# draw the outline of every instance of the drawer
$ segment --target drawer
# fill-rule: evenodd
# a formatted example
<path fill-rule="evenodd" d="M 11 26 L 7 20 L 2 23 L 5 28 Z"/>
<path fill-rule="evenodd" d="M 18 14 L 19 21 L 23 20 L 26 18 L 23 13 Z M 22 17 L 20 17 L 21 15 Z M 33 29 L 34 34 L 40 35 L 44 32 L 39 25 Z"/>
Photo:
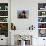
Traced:
<path fill-rule="evenodd" d="M 7 45 L 8 43 L 8 39 L 6 38 L 2 38 L 1 36 L 0 41 L 0 45 Z"/>

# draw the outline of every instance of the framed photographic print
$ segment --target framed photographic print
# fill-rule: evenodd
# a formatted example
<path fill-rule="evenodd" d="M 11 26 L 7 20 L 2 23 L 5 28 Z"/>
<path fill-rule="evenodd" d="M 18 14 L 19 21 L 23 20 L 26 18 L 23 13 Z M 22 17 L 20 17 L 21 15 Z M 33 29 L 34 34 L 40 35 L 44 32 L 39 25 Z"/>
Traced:
<path fill-rule="evenodd" d="M 0 35 L 5 35 L 5 37 L 8 37 L 8 23 L 0 23 Z"/>
<path fill-rule="evenodd" d="M 29 18 L 29 10 L 17 10 L 17 18 L 21 19 L 25 19 Z"/>

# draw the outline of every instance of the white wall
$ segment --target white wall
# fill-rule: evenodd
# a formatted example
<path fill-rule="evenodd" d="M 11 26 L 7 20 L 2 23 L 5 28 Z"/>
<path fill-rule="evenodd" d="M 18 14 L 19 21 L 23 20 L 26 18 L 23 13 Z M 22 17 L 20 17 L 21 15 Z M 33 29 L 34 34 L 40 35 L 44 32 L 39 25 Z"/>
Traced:
<path fill-rule="evenodd" d="M 35 37 L 35 36 L 38 36 L 38 30 L 37 30 L 37 27 L 38 27 L 38 20 L 37 20 L 38 18 L 37 17 L 38 17 L 38 3 L 45 3 L 46 2 L 46 0 L 11 0 L 11 22 L 14 23 L 14 25 L 16 25 L 16 28 L 17 28 L 16 32 L 20 32 L 19 30 L 23 30 L 23 31 L 27 30 L 29 26 L 33 24 L 35 26 L 35 31 L 34 32 L 36 32 L 35 34 L 33 33 L 34 34 L 33 36 L 34 36 L 34 38 L 33 38 L 33 46 L 41 46 L 40 44 L 42 43 L 43 44 L 43 40 L 41 40 L 42 38 Z M 19 9 L 28 9 L 29 10 L 29 18 L 28 19 L 19 19 L 17 18 L 17 10 L 19 10 Z M 25 32 L 26 33 L 26 32 Z M 39 43 L 39 44 L 38 44 Z M 43 45 L 42 46 L 43 46 Z"/>

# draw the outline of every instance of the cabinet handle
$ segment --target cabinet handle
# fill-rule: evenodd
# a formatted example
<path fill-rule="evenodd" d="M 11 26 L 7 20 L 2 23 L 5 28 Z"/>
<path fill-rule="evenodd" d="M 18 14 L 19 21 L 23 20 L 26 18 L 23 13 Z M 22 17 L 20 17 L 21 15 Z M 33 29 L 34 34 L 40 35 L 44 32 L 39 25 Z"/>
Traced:
<path fill-rule="evenodd" d="M 45 40 L 44 38 L 43 40 Z"/>
<path fill-rule="evenodd" d="M 1 40 L 3 40 L 2 38 Z"/>

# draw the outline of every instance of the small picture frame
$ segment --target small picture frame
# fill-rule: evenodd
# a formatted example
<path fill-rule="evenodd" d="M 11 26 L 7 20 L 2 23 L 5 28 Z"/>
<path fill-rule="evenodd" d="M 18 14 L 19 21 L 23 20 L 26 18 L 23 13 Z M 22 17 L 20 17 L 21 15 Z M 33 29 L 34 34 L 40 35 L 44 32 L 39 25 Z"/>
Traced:
<path fill-rule="evenodd" d="M 39 34 L 38 32 L 39 36 L 40 37 L 46 37 L 46 29 L 39 29 Z"/>
<path fill-rule="evenodd" d="M 17 18 L 21 19 L 25 19 L 29 18 L 29 10 L 17 10 Z"/>

